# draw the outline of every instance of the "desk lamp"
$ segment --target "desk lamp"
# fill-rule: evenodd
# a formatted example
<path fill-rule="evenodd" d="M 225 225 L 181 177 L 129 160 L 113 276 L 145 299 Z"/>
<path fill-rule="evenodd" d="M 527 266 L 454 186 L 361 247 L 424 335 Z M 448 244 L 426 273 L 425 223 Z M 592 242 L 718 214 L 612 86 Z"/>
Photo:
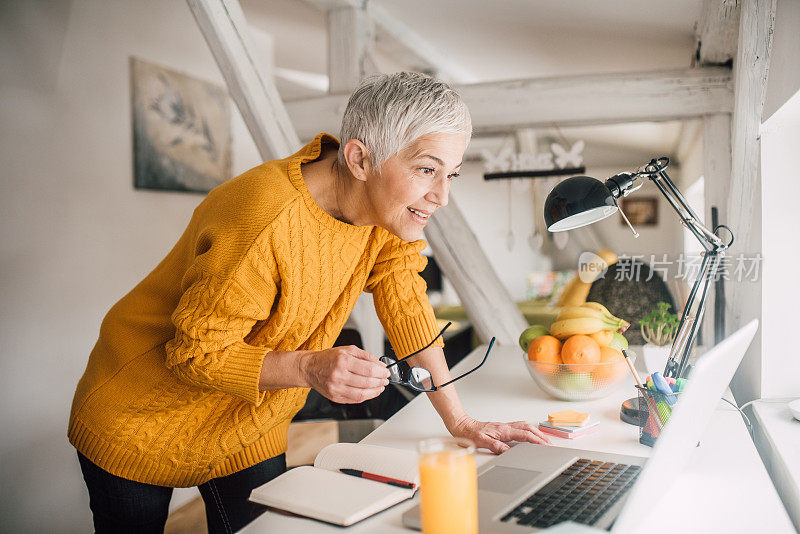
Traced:
<path fill-rule="evenodd" d="M 587 176 L 577 176 L 569 178 L 557 184 L 549 194 L 544 205 L 544 219 L 549 232 L 558 232 L 579 228 L 601 220 L 619 211 L 635 237 L 639 236 L 620 208 L 617 199 L 624 197 L 640 188 L 645 182 L 635 183 L 646 178 L 651 180 L 666 198 L 684 225 L 698 240 L 705 249 L 699 273 L 686 302 L 663 376 L 678 378 L 687 374 L 688 361 L 696 340 L 711 285 L 715 278 L 726 249 L 733 243 L 733 233 L 726 225 L 718 225 L 711 231 L 705 227 L 666 173 L 670 161 L 666 156 L 651 161 L 636 172 L 618 174 L 603 181 Z M 726 244 L 718 235 L 719 229 L 725 229 L 731 236 Z"/>

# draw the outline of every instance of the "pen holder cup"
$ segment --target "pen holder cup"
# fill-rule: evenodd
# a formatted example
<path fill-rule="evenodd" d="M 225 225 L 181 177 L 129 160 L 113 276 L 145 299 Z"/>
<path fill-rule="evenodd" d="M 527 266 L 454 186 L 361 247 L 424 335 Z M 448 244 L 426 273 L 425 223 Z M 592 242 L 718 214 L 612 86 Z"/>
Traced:
<path fill-rule="evenodd" d="M 668 394 L 648 389 L 644 387 L 636 386 L 638 391 L 639 417 L 638 425 L 640 428 L 640 443 L 652 447 L 655 443 L 670 417 L 673 409 L 678 399 L 679 393 L 675 392 Z"/>

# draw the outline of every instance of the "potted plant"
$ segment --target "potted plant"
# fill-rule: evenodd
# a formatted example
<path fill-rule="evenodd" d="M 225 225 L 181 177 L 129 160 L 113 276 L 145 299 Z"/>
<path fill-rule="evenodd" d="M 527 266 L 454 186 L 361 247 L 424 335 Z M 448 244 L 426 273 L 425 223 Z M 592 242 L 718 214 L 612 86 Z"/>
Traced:
<path fill-rule="evenodd" d="M 663 372 L 680 322 L 679 317 L 670 311 L 671 305 L 665 302 L 658 302 L 657 308 L 640 321 L 642 337 L 646 342 L 643 348 L 643 355 L 646 368 L 649 373 L 656 371 Z"/>

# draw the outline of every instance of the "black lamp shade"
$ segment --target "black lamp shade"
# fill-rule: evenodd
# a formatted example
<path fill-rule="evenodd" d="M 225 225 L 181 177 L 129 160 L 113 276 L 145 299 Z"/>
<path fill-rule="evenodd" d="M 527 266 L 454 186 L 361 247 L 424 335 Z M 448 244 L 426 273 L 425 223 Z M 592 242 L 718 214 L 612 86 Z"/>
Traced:
<path fill-rule="evenodd" d="M 611 192 L 600 180 L 586 176 L 576 176 L 565 180 L 556 185 L 547 197 L 544 207 L 544 217 L 547 228 L 550 232 L 570 230 L 591 224 L 614 214 L 618 209 Z"/>

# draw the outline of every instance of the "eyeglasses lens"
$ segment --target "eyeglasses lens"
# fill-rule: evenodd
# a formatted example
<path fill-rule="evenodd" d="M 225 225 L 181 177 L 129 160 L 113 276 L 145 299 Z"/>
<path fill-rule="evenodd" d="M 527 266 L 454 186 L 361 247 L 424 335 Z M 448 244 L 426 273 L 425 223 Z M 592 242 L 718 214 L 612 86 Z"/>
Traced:
<path fill-rule="evenodd" d="M 413 386 L 423 390 L 433 390 L 433 383 L 431 375 L 429 371 L 420 367 L 412 367 L 409 378 L 409 383 Z"/>
<path fill-rule="evenodd" d="M 401 362 L 400 364 L 389 367 L 390 376 L 389 379 L 392 382 L 402 382 L 402 376 L 400 368 Z M 380 358 L 381 362 L 387 365 L 394 364 L 395 360 L 389 357 L 384 356 Z"/>

